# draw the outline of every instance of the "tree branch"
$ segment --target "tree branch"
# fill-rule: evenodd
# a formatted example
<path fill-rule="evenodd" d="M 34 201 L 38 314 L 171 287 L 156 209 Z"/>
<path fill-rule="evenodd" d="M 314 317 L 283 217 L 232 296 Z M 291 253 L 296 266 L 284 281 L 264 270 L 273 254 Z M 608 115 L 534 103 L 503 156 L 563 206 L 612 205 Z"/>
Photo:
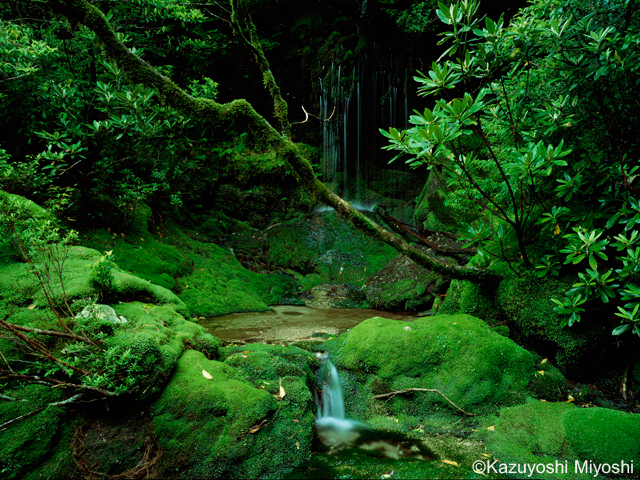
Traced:
<path fill-rule="evenodd" d="M 447 402 L 461 412 L 468 416 L 476 416 L 476 414 L 471 413 L 467 412 L 461 408 L 452 401 L 444 394 L 437 389 L 415 388 L 408 388 L 402 390 L 394 391 L 387 393 L 383 394 L 375 395 L 371 398 L 376 399 L 391 398 L 395 396 L 400 394 L 404 394 L 414 392 L 429 392 L 436 393 L 443 397 Z"/>
<path fill-rule="evenodd" d="M 169 79 L 158 72 L 146 62 L 131 52 L 116 36 L 115 32 L 101 11 L 87 0 L 47 0 L 53 11 L 68 18 L 70 22 L 83 24 L 95 33 L 102 44 L 107 57 L 116 62 L 132 82 L 141 84 L 157 90 L 161 100 L 176 110 L 191 117 L 200 119 L 208 123 L 212 128 L 239 129 L 249 129 L 283 157 L 291 166 L 301 183 L 320 201 L 333 208 L 359 230 L 368 235 L 390 245 L 395 249 L 425 267 L 453 278 L 466 279 L 478 281 L 498 275 L 490 271 L 473 267 L 463 267 L 436 260 L 410 245 L 396 235 L 387 231 L 359 212 L 349 203 L 330 191 L 317 177 L 309 161 L 301 155 L 296 146 L 284 135 L 277 132 L 246 100 L 238 99 L 225 104 L 219 104 L 210 99 L 195 98 L 187 94 Z"/>

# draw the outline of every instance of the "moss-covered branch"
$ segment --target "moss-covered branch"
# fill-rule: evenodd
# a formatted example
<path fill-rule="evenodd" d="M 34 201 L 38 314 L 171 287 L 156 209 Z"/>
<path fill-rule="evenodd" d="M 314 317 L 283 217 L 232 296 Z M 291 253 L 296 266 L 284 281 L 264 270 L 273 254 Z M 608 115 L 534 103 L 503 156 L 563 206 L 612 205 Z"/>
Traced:
<path fill-rule="evenodd" d="M 386 230 L 356 210 L 352 205 L 328 190 L 326 186 L 317 179 L 310 163 L 287 137 L 276 130 L 245 100 L 239 99 L 222 105 L 210 99 L 194 98 L 133 53 L 119 40 L 115 32 L 101 11 L 87 0 L 49 0 L 48 3 L 55 12 L 64 16 L 72 23 L 83 24 L 95 33 L 102 44 L 107 56 L 118 64 L 132 82 L 139 83 L 157 90 L 161 99 L 167 104 L 184 114 L 207 121 L 212 128 L 243 129 L 251 131 L 279 153 L 292 167 L 302 184 L 312 192 L 320 201 L 333 208 L 343 217 L 364 233 L 386 243 L 423 266 L 451 277 L 478 280 L 496 275 L 489 271 L 472 267 L 464 267 L 437 260 L 413 247 L 396 235 Z"/>

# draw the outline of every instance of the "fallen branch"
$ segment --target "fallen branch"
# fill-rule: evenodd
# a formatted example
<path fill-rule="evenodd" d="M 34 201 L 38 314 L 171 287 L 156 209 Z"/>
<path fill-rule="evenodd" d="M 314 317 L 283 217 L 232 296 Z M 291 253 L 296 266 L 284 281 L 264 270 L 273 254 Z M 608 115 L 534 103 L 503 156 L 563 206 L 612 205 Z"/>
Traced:
<path fill-rule="evenodd" d="M 53 402 L 38 408 L 28 413 L 14 418 L 1 424 L 0 425 L 0 431 L 3 431 L 11 425 L 25 419 L 30 417 L 40 412 L 46 408 L 54 406 L 59 406 L 71 403 L 80 398 L 83 394 L 77 394 L 67 399 L 57 402 Z M 26 401 L 25 399 L 21 401 Z"/>
<path fill-rule="evenodd" d="M 23 380 L 30 383 L 49 385 L 54 385 L 54 388 L 71 388 L 79 390 L 86 390 L 96 392 L 108 397 L 118 396 L 117 393 L 97 387 L 87 385 L 75 384 L 62 381 L 49 377 L 43 377 L 36 375 L 10 374 L 0 371 L 0 373 L 4 373 L 4 375 L 0 375 L 0 380 L 9 379 L 14 379 Z"/>
<path fill-rule="evenodd" d="M 63 332 L 22 326 L 1 320 L 0 319 L 0 324 L 11 330 L 15 329 L 21 331 L 38 334 L 45 335 L 61 337 L 83 342 L 84 343 L 89 343 L 86 338 L 70 333 Z"/>
<path fill-rule="evenodd" d="M 476 414 L 470 413 L 464 410 L 457 405 L 452 401 L 444 394 L 437 389 L 417 388 L 408 388 L 401 390 L 395 391 L 383 394 L 375 395 L 371 398 L 376 399 L 391 398 L 397 395 L 402 394 L 414 392 L 431 392 L 436 393 L 443 397 L 447 402 L 461 412 L 468 416 L 476 416 Z"/>

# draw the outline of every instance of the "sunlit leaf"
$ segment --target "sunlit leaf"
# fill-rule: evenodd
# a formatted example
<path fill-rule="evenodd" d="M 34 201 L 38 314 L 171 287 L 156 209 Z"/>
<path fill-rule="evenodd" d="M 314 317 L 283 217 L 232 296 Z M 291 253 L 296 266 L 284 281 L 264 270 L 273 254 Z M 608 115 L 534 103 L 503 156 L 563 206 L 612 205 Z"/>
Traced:
<path fill-rule="evenodd" d="M 208 372 L 206 370 L 202 369 L 202 374 L 206 379 L 211 380 L 213 379 L 212 375 Z"/>

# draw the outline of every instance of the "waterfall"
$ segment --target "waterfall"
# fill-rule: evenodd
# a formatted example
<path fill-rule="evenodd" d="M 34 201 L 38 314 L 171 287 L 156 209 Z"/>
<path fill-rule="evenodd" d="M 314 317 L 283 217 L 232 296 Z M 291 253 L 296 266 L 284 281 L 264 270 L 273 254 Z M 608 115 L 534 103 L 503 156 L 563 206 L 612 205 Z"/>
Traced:
<path fill-rule="evenodd" d="M 320 110 L 323 120 L 323 150 L 322 179 L 335 192 L 349 200 L 366 204 L 370 199 L 368 193 L 375 170 L 388 169 L 387 162 L 390 156 L 381 152 L 381 148 L 386 142 L 377 129 L 390 127 L 406 128 L 409 114 L 409 72 L 402 58 L 395 57 L 390 53 L 381 55 L 374 45 L 372 54 L 364 53 L 352 68 L 333 64 L 327 66 L 323 77 L 320 81 Z M 396 163 L 392 169 L 402 168 L 402 164 Z"/>
<path fill-rule="evenodd" d="M 323 441 L 329 444 L 336 445 L 349 443 L 355 438 L 359 436 L 361 431 L 370 428 L 366 423 L 346 418 L 342 384 L 337 369 L 330 359 L 328 353 L 316 354 L 320 362 L 320 368 L 317 375 L 320 393 L 316 398 L 318 406 L 316 425 L 323 433 Z"/>
<path fill-rule="evenodd" d="M 317 421 L 320 422 L 329 418 L 340 420 L 345 420 L 344 407 L 344 400 L 341 382 L 335 365 L 331 362 L 327 353 L 323 353 L 319 358 L 321 366 L 319 374 L 321 394 L 321 401 L 318 410 Z"/>

